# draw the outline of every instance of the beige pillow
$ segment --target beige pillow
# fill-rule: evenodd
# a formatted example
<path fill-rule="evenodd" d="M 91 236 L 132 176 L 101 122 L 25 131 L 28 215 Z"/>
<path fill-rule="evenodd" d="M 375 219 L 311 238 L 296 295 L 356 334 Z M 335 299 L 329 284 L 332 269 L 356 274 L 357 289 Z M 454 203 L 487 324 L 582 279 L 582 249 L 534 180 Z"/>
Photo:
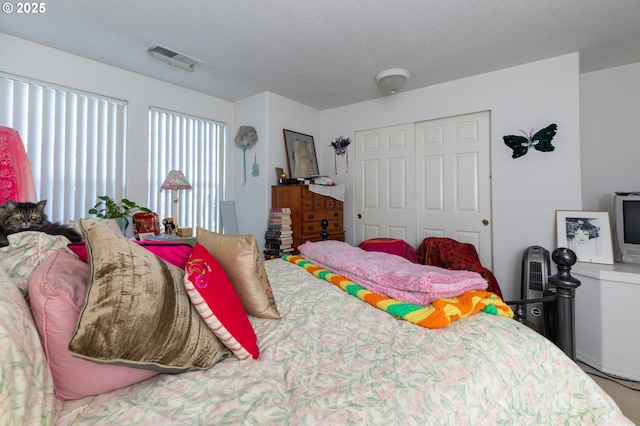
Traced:
<path fill-rule="evenodd" d="M 164 261 L 149 251 L 104 226 L 80 219 L 80 226 L 86 242 L 90 267 L 89 287 L 85 304 L 68 348 L 77 357 L 107 364 L 124 365 L 150 369 L 161 372 L 177 372 L 195 368 L 206 369 L 231 354 L 206 325 L 190 302 L 183 283 L 184 271 Z"/>
<path fill-rule="evenodd" d="M 221 266 L 232 284 L 241 301 L 244 308 L 248 314 L 256 317 L 276 319 L 280 317 L 259 249 L 254 235 L 224 235 L 196 227 L 196 240 L 214 256 Z"/>

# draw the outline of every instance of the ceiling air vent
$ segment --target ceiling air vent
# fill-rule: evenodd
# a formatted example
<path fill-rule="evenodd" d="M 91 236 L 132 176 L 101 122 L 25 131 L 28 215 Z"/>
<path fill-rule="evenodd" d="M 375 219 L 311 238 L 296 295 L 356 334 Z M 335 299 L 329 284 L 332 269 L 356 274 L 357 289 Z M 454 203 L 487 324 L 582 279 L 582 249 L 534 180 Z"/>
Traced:
<path fill-rule="evenodd" d="M 160 45 L 155 45 L 148 49 L 151 56 L 164 62 L 182 69 L 193 72 L 195 66 L 203 61 L 190 56 L 170 49 Z"/>

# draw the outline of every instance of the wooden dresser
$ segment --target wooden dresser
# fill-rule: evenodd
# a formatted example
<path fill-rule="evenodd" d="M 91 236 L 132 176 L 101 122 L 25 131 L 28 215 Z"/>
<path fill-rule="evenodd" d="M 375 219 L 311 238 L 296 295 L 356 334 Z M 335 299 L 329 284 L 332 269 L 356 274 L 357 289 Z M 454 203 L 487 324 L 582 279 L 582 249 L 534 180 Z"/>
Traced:
<path fill-rule="evenodd" d="M 330 197 L 314 193 L 308 190 L 308 185 L 274 185 L 272 189 L 272 207 L 289 207 L 291 211 L 293 238 L 293 247 L 295 248 L 307 241 L 321 241 L 321 219 L 327 219 L 329 223 L 328 229 L 329 239 L 345 241 L 345 236 L 343 216 L 343 202 Z"/>

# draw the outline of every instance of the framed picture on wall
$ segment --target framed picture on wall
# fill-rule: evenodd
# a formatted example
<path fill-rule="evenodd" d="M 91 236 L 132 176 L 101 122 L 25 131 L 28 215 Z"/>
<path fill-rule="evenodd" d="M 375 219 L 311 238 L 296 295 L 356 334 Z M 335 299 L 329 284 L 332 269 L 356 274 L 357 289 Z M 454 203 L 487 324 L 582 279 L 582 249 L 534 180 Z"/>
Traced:
<path fill-rule="evenodd" d="M 319 171 L 318 166 L 313 136 L 300 133 L 285 129 L 283 129 L 284 139 L 290 178 L 304 179 L 319 175 Z"/>
<path fill-rule="evenodd" d="M 591 263 L 613 264 L 613 250 L 608 212 L 594 211 L 564 211 L 556 210 L 557 232 L 557 243 L 558 247 L 565 247 L 572 250 L 576 253 L 577 261 Z"/>

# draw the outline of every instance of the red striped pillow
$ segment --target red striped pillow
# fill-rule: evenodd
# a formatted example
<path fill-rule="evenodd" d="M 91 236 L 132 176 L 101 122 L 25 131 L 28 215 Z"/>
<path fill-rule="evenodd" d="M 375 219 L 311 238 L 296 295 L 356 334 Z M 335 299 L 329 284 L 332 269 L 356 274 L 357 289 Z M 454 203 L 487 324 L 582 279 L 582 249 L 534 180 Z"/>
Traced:
<path fill-rule="evenodd" d="M 224 345 L 228 348 L 240 359 L 245 359 L 251 356 L 255 359 L 259 356 L 257 338 L 241 302 L 224 271 L 215 258 L 200 244 L 196 243 L 185 266 L 186 273 L 184 279 L 185 287 L 193 305 L 208 326 Z"/>

